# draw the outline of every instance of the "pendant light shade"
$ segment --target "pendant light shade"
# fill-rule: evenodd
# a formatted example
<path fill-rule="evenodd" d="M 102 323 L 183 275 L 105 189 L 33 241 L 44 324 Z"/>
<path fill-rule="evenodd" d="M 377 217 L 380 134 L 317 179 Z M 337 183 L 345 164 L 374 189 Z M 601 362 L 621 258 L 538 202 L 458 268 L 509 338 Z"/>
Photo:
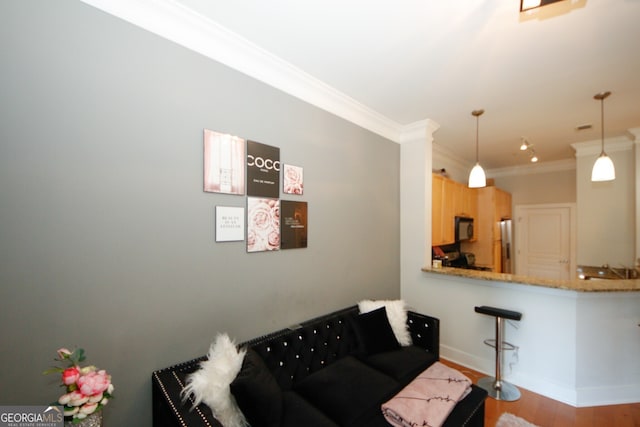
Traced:
<path fill-rule="evenodd" d="M 615 179 L 615 168 L 612 161 L 605 152 L 604 147 L 604 99 L 608 97 L 611 93 L 609 91 L 594 95 L 594 99 L 601 101 L 601 132 L 602 150 L 593 167 L 592 172 L 591 181 L 595 182 L 610 181 Z"/>
<path fill-rule="evenodd" d="M 483 114 L 485 110 L 472 110 L 472 115 L 476 117 L 476 164 L 472 169 L 469 176 L 468 187 L 471 188 L 481 188 L 486 186 L 486 175 L 483 169 L 479 163 L 479 140 L 478 136 L 479 132 L 479 116 Z"/>
<path fill-rule="evenodd" d="M 602 153 L 597 159 L 593 167 L 591 180 L 595 182 L 610 181 L 615 179 L 615 168 L 611 158 L 604 153 Z"/>
<path fill-rule="evenodd" d="M 483 169 L 478 162 L 472 169 L 469 176 L 469 182 L 468 184 L 469 188 L 481 188 L 486 186 L 486 175 Z"/>

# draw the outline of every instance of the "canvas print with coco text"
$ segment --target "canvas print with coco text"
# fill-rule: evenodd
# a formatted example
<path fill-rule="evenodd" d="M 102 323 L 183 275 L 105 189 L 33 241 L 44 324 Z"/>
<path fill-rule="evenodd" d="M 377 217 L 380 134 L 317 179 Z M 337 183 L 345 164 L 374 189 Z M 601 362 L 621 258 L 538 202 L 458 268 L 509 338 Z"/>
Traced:
<path fill-rule="evenodd" d="M 245 195 L 245 184 L 246 144 L 245 140 L 239 137 L 204 129 L 204 191 L 230 194 Z"/>

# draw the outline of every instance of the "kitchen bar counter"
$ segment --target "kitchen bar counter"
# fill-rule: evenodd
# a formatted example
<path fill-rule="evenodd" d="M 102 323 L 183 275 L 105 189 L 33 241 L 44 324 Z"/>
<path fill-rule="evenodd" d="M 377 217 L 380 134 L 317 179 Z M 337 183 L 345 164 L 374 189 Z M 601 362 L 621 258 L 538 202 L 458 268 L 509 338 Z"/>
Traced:
<path fill-rule="evenodd" d="M 520 322 L 505 322 L 506 340 L 516 346 L 516 351 L 505 352 L 504 379 L 523 388 L 576 407 L 607 405 L 634 402 L 640 402 L 640 371 L 637 360 L 640 346 L 640 280 L 553 280 L 447 267 L 434 268 L 421 268 L 423 287 L 403 295 L 422 311 L 433 313 L 445 327 L 441 328 L 441 356 L 490 375 L 495 369 L 494 353 L 484 344 L 484 338 L 495 338 L 495 321 L 491 317 L 477 314 L 473 307 L 485 305 L 523 313 Z"/>
<path fill-rule="evenodd" d="M 595 279 L 583 280 L 578 279 L 570 280 L 559 280 L 490 272 L 458 268 L 444 267 L 439 268 L 425 267 L 421 271 L 432 273 L 489 281 L 494 281 L 530 285 L 543 287 L 581 292 L 617 292 L 640 291 L 640 279 L 622 280 Z"/>

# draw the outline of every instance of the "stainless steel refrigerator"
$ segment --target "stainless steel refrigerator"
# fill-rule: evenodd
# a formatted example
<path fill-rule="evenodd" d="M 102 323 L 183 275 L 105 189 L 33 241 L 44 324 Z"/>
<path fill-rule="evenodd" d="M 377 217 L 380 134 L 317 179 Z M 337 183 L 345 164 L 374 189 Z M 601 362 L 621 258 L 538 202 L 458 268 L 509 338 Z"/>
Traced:
<path fill-rule="evenodd" d="M 502 273 L 514 274 L 515 267 L 514 269 L 513 247 L 513 233 L 512 220 L 508 219 L 500 220 L 501 242 L 501 261 Z"/>

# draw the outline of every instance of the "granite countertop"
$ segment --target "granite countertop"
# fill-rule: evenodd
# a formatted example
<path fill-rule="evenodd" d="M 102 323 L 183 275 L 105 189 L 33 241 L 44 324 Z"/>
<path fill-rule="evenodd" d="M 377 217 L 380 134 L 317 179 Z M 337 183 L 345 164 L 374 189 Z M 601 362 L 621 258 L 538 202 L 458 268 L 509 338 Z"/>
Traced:
<path fill-rule="evenodd" d="M 582 292 L 617 292 L 640 291 L 640 279 L 620 280 L 581 280 L 577 279 L 571 280 L 559 280 L 507 274 L 476 270 L 446 267 L 437 268 L 425 267 L 421 271 L 431 273 L 475 279 L 479 280 L 494 281 L 529 285 Z"/>

